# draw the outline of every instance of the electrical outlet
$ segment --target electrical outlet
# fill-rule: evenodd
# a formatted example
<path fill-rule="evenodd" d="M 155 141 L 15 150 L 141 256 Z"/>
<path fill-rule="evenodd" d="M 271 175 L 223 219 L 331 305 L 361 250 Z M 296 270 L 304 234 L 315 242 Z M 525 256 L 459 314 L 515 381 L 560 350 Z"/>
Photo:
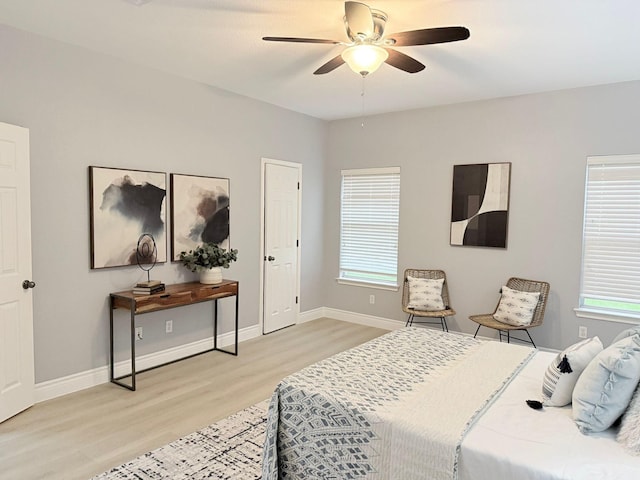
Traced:
<path fill-rule="evenodd" d="M 369 299 L 369 303 L 371 304 L 375 304 L 375 295 L 370 295 Z"/>
<path fill-rule="evenodd" d="M 585 326 L 579 326 L 579 330 L 578 337 L 581 338 L 587 338 L 588 333 L 587 332 L 587 327 Z"/>
<path fill-rule="evenodd" d="M 165 328 L 165 332 L 168 333 L 172 333 L 173 329 L 173 324 L 172 320 L 167 320 L 166 323 Z"/>
<path fill-rule="evenodd" d="M 143 328 L 141 327 L 136 327 L 135 330 L 136 339 L 141 340 L 143 339 Z"/>

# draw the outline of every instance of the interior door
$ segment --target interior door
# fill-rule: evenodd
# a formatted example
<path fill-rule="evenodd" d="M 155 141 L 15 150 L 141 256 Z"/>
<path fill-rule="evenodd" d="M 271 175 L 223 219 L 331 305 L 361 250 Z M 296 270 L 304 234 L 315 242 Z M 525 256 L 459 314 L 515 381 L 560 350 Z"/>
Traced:
<path fill-rule="evenodd" d="M 34 373 L 32 289 L 35 285 L 31 281 L 30 189 L 29 170 L 29 134 L 28 129 L 7 124 L 0 123 L 0 422 L 33 405 L 35 388 Z"/>
<path fill-rule="evenodd" d="M 297 164 L 272 163 L 266 162 L 264 166 L 264 244 L 263 295 L 263 333 L 269 333 L 296 323 L 299 310 L 298 296 L 299 228 L 300 189 L 301 166 Z"/>

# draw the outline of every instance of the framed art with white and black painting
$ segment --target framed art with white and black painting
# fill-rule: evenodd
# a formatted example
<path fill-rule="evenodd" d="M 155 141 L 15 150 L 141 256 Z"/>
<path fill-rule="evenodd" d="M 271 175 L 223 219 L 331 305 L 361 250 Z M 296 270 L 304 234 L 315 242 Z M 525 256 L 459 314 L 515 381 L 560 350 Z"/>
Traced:
<path fill-rule="evenodd" d="M 501 163 L 458 165 L 454 165 L 450 241 L 451 245 L 477 246 L 486 247 L 506 248 L 509 205 L 511 163 Z"/>
<path fill-rule="evenodd" d="M 230 229 L 229 214 L 230 182 L 228 178 L 223 178 L 176 174 L 170 174 L 171 194 L 171 250 L 172 260 L 177 261 L 182 251 L 188 251 L 203 243 L 214 243 L 225 249 L 229 249 L 229 235 Z"/>
<path fill-rule="evenodd" d="M 166 262 L 167 243 L 166 220 L 166 173 L 91 166 L 89 168 L 91 259 L 91 269 L 132 265 L 137 265 L 136 250 L 139 238 L 144 234 L 153 236 L 157 249 L 156 263 Z"/>

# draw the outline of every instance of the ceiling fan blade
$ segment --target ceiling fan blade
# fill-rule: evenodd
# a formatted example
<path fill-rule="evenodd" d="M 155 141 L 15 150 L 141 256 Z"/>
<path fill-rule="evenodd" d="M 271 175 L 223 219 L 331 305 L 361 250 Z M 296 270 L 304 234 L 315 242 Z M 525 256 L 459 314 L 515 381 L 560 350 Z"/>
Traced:
<path fill-rule="evenodd" d="M 425 69 L 425 65 L 411 57 L 405 54 L 398 51 L 387 48 L 386 50 L 389 54 L 389 55 L 385 62 L 386 63 L 394 67 L 409 73 L 416 73 L 421 71 Z"/>
<path fill-rule="evenodd" d="M 319 75 L 328 73 L 345 63 L 345 62 L 341 55 L 338 55 L 317 69 L 314 73 L 314 75 Z"/>
<path fill-rule="evenodd" d="M 353 40 L 357 37 L 370 38 L 374 32 L 374 23 L 371 9 L 366 5 L 359 2 L 347 1 L 345 4 L 345 21 L 347 25 L 347 32 L 350 38 Z"/>
<path fill-rule="evenodd" d="M 446 27 L 430 28 L 418 30 L 395 33 L 387 36 L 384 40 L 391 40 L 393 46 L 406 46 L 423 45 L 443 43 L 458 41 L 467 39 L 470 35 L 469 30 L 465 27 L 457 26 L 455 27 Z"/>
<path fill-rule="evenodd" d="M 307 43 L 328 44 L 340 44 L 341 42 L 333 40 L 321 39 L 306 38 L 290 37 L 263 37 L 262 39 L 266 41 L 288 42 L 301 43 Z"/>

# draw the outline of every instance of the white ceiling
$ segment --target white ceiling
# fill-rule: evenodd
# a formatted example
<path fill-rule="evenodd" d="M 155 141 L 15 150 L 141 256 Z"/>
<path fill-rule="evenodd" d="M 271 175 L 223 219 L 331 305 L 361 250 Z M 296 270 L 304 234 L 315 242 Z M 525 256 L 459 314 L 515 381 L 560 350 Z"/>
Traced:
<path fill-rule="evenodd" d="M 0 23 L 36 33 L 161 70 L 319 118 L 334 119 L 528 93 L 640 79 L 640 0 L 362 0 L 370 6 L 388 13 L 386 33 L 442 26 L 466 26 L 472 34 L 468 40 L 446 44 L 397 48 L 424 63 L 428 68 L 415 75 L 384 65 L 364 81 L 365 96 L 361 96 L 363 80 L 344 65 L 326 75 L 313 75 L 313 71 L 345 48 L 333 45 L 263 42 L 262 36 L 291 36 L 347 40 L 343 25 L 344 5 L 343 0 L 153 0 L 137 5 L 148 0 L 0 0 Z"/>

